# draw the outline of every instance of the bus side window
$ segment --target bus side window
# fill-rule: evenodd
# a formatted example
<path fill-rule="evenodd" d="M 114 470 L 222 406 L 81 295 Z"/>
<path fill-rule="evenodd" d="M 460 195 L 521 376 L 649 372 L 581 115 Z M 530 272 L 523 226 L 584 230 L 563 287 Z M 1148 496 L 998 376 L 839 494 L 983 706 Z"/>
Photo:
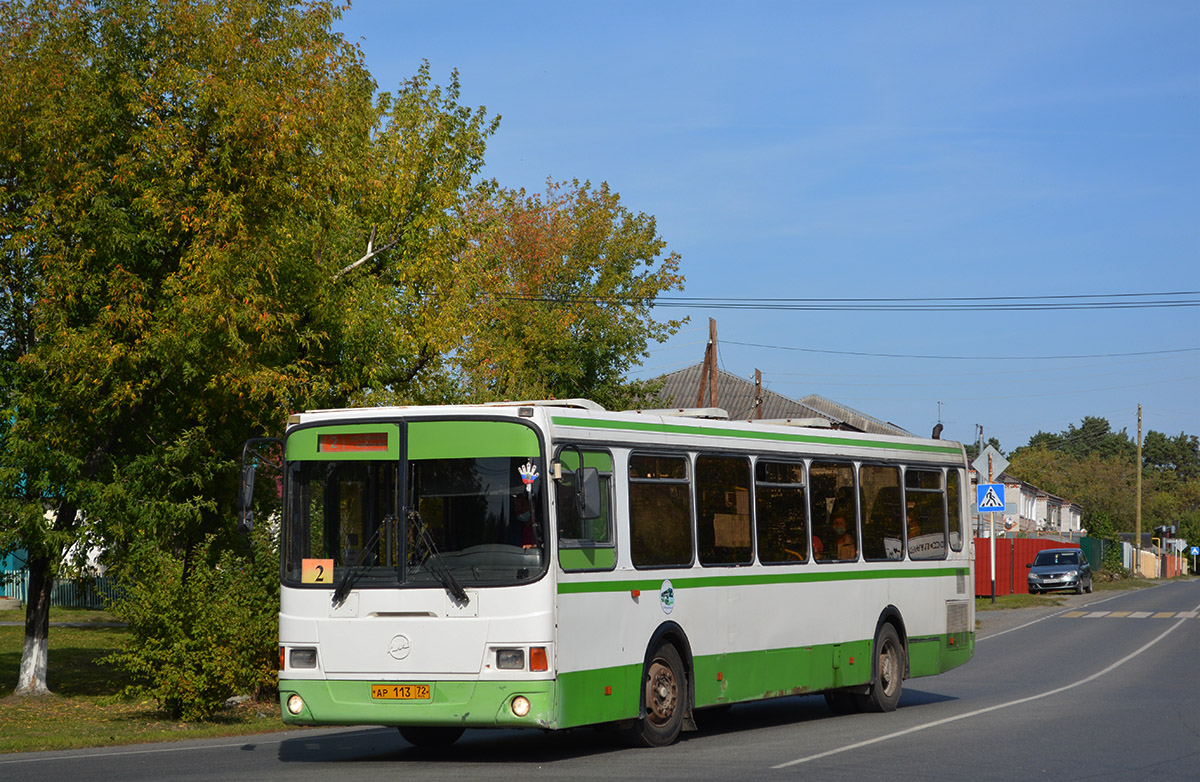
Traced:
<path fill-rule="evenodd" d="M 809 469 L 812 528 L 812 544 L 814 560 L 820 562 L 852 561 L 858 559 L 855 477 L 853 466 L 849 464 L 813 462 Z"/>
<path fill-rule="evenodd" d="M 613 530 L 611 496 L 613 476 L 613 459 L 609 452 L 568 447 L 560 450 L 558 456 L 563 468 L 562 479 L 556 482 L 556 500 L 560 566 L 565 570 L 611 570 L 615 565 L 615 546 Z M 576 474 L 580 452 L 586 467 L 594 467 L 599 471 L 601 516 L 594 519 L 581 519 L 576 499 Z"/>
<path fill-rule="evenodd" d="M 806 526 L 806 502 L 803 463 L 771 462 L 759 459 L 755 468 L 755 518 L 759 561 L 765 564 L 793 564 L 808 561 L 808 532 Z"/>
<path fill-rule="evenodd" d="M 632 453 L 629 460 L 630 550 L 634 567 L 685 567 L 691 565 L 693 544 L 691 516 L 691 495 L 687 456 L 679 455 Z"/>
<path fill-rule="evenodd" d="M 730 565 L 751 564 L 752 558 L 750 519 L 750 462 L 746 457 L 702 455 L 696 458 L 697 538 L 701 565 Z"/>
<path fill-rule="evenodd" d="M 966 534 L 964 517 L 961 511 L 961 496 L 959 486 L 959 471 L 954 468 L 949 468 L 946 475 L 947 483 L 947 494 L 946 498 L 948 513 L 951 549 L 955 551 L 961 551 Z"/>
<path fill-rule="evenodd" d="M 903 560 L 902 532 L 904 521 L 903 500 L 901 492 L 899 468 L 876 465 L 863 465 L 860 469 L 860 506 L 863 512 L 862 547 L 864 560 Z"/>
<path fill-rule="evenodd" d="M 908 468 L 905 473 L 908 552 L 909 558 L 915 560 L 943 559 L 946 555 L 946 494 L 942 486 L 943 476 L 940 470 Z"/>

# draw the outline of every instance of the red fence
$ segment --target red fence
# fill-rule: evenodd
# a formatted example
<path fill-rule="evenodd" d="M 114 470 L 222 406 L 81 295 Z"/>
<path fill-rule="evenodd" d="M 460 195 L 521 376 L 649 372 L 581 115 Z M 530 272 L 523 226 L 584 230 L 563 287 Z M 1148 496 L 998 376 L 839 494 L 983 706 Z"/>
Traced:
<path fill-rule="evenodd" d="M 1080 548 L 1076 545 L 1056 541 L 1033 538 L 996 538 L 996 555 L 997 565 L 995 574 L 997 595 L 1028 594 L 1026 564 L 1032 563 L 1038 551 L 1054 548 Z M 992 575 L 990 564 L 991 541 L 987 538 L 975 538 L 975 595 L 980 596 L 990 596 Z"/>

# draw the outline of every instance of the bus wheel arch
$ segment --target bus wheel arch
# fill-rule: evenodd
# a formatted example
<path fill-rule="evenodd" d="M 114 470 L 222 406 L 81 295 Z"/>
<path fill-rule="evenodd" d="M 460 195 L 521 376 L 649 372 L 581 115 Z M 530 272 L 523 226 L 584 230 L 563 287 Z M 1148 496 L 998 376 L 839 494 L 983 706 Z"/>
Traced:
<path fill-rule="evenodd" d="M 639 687 L 639 715 L 631 727 L 630 738 L 635 745 L 650 747 L 665 746 L 674 742 L 680 732 L 696 730 L 693 714 L 694 694 L 693 660 L 690 645 L 682 628 L 671 621 L 660 626 L 651 637 L 645 651 Z"/>

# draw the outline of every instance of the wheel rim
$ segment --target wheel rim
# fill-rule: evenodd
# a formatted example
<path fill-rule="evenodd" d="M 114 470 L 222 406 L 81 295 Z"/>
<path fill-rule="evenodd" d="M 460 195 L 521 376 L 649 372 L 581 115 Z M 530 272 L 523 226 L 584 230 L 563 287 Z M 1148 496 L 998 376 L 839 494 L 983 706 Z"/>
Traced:
<path fill-rule="evenodd" d="M 655 659 L 649 667 L 646 694 L 647 720 L 658 727 L 668 723 L 675 712 L 678 699 L 678 685 L 673 669 L 660 659 Z"/>
<path fill-rule="evenodd" d="M 878 676 L 882 691 L 887 697 L 893 695 L 900 680 L 899 663 L 899 656 L 895 644 L 888 638 L 879 652 Z"/>

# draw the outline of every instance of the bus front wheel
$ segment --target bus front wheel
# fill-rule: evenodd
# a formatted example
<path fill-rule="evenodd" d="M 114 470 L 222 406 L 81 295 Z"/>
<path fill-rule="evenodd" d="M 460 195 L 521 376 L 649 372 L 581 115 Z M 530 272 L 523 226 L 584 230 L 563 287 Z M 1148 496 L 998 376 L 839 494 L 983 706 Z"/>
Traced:
<path fill-rule="evenodd" d="M 410 726 L 398 727 L 399 734 L 411 744 L 419 748 L 428 749 L 446 747 L 454 743 L 464 733 L 464 729 L 459 727 Z"/>
<path fill-rule="evenodd" d="M 884 624 L 880 631 L 875 648 L 875 676 L 867 695 L 855 695 L 860 712 L 889 712 L 896 709 L 901 696 L 904 667 L 904 650 L 894 626 L 890 624 Z"/>
<path fill-rule="evenodd" d="M 631 738 L 636 745 L 648 747 L 659 747 L 669 745 L 677 739 L 682 727 L 688 702 L 686 680 L 682 660 L 673 644 L 665 643 L 656 648 L 644 670 L 643 687 L 645 706 L 641 718 L 636 721 L 632 729 Z"/>

